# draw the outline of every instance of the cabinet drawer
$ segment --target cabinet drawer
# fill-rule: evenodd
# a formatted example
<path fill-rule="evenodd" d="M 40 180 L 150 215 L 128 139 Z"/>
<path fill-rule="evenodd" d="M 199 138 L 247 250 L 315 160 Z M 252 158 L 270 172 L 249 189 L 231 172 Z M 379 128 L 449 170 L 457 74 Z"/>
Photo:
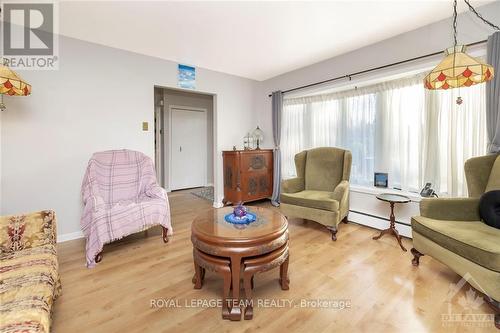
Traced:
<path fill-rule="evenodd" d="M 242 155 L 241 160 L 241 170 L 244 174 L 244 172 L 272 172 L 273 166 L 273 160 L 272 153 L 268 152 L 256 153 L 252 152 L 251 154 L 246 154 Z"/>

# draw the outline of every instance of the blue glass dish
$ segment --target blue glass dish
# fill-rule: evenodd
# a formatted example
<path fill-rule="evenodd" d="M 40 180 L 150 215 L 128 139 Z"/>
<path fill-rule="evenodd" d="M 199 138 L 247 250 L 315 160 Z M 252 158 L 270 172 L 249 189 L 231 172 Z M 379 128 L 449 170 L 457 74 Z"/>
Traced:
<path fill-rule="evenodd" d="M 257 218 L 256 214 L 249 212 L 247 212 L 245 216 L 239 217 L 234 215 L 236 214 L 232 213 L 228 214 L 224 216 L 225 221 L 232 224 L 248 224 L 256 221 L 258 219 Z"/>

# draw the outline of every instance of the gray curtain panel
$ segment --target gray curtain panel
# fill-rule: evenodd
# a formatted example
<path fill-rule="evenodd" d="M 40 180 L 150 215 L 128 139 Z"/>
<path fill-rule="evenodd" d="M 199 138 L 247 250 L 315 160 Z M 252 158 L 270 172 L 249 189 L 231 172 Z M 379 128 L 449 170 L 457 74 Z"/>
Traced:
<path fill-rule="evenodd" d="M 495 76 L 491 81 L 487 83 L 486 92 L 486 116 L 487 124 L 488 146 L 488 152 L 493 153 L 500 152 L 500 32 L 496 32 L 488 38 L 487 45 L 487 62 L 495 68 Z"/>
<path fill-rule="evenodd" d="M 274 145 L 274 155 L 273 174 L 274 172 L 273 181 L 273 192 L 271 202 L 274 206 L 279 206 L 280 189 L 281 177 L 281 158 L 280 149 L 281 127 L 282 112 L 283 102 L 283 95 L 281 91 L 277 91 L 272 93 L 272 122 Z"/>

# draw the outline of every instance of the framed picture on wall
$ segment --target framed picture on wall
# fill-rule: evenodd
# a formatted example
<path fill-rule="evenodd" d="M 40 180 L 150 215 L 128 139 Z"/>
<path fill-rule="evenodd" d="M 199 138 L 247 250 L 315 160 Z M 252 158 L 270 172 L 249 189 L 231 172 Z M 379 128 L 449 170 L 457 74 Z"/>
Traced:
<path fill-rule="evenodd" d="M 376 187 L 387 188 L 388 186 L 388 173 L 380 173 L 376 172 L 375 174 L 374 172 L 374 186 Z"/>
<path fill-rule="evenodd" d="M 195 67 L 188 66 L 186 65 L 178 64 L 178 84 L 180 88 L 195 89 L 196 75 L 196 71 Z"/>

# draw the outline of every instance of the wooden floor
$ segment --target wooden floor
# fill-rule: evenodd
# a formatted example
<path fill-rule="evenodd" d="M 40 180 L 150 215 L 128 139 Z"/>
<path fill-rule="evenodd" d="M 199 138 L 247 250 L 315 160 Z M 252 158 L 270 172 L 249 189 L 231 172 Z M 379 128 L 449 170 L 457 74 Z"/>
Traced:
<path fill-rule="evenodd" d="M 281 306 L 272 308 L 255 307 L 253 320 L 236 322 L 222 321 L 220 308 L 200 307 L 188 307 L 197 299 L 208 300 L 219 299 L 223 282 L 216 276 L 208 273 L 202 290 L 194 290 L 191 281 L 193 270 L 190 231 L 191 222 L 198 213 L 212 206 L 208 201 L 196 197 L 188 192 L 173 192 L 170 197 L 174 235 L 168 244 L 162 243 L 159 230 L 151 229 L 147 238 L 142 232 L 105 247 L 103 261 L 92 270 L 84 267 L 84 240 L 77 240 L 58 244 L 58 251 L 63 294 L 56 302 L 53 318 L 53 332 L 255 332 L 341 332 L 354 331 L 387 332 L 496 332 L 490 321 L 485 324 L 489 327 L 467 327 L 457 324 L 447 327 L 443 326 L 442 315 L 448 313 L 446 299 L 450 285 L 459 281 L 460 277 L 436 261 L 426 256 L 422 257 L 419 269 L 412 266 L 410 252 L 402 252 L 394 238 L 386 236 L 377 241 L 371 239 L 378 231 L 354 224 L 341 224 L 337 242 L 332 242 L 326 229 L 315 223 L 294 219 L 290 219 L 290 290 L 282 292 L 277 283 L 278 270 L 258 275 L 255 280 L 255 298 Z M 350 300 L 351 307 L 347 309 L 301 307 L 306 300 Z M 151 300 L 174 300 L 180 307 L 151 308 Z M 460 313 L 459 301 L 470 287 L 466 286 L 452 301 L 452 313 Z M 493 312 L 483 303 L 473 311 L 488 314 Z M 404 246 L 411 249 L 411 240 L 405 239 Z M 269 203 L 258 204 L 270 207 Z"/>

